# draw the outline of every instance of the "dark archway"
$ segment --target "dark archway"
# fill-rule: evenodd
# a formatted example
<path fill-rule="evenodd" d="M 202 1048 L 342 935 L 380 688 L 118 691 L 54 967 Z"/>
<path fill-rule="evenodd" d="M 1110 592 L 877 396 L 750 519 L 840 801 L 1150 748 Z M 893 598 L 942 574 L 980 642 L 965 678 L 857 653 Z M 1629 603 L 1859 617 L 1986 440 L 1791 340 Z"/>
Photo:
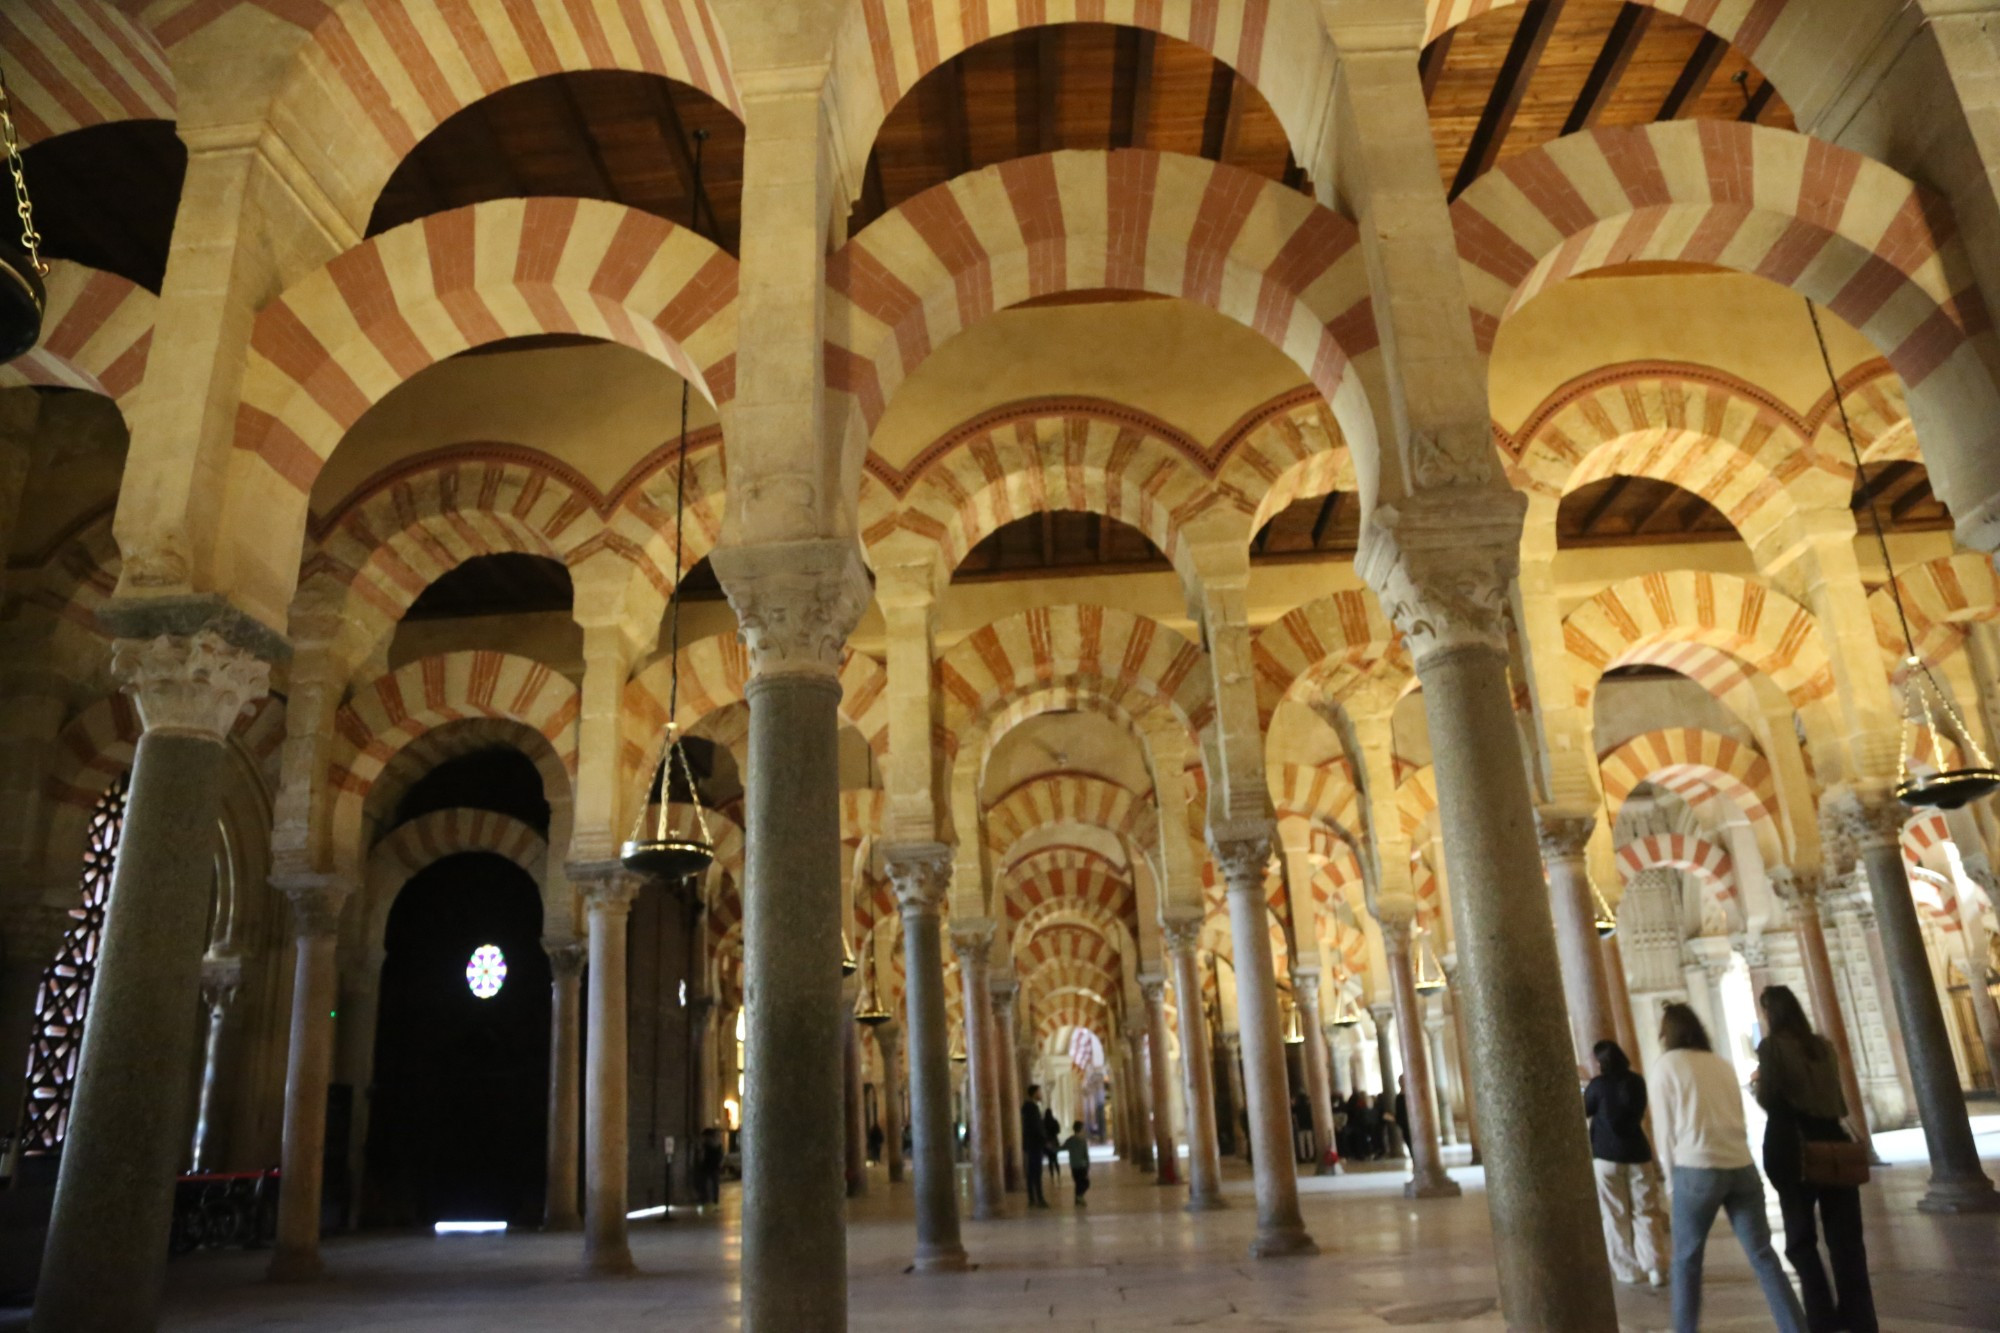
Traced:
<path fill-rule="evenodd" d="M 538 887 L 527 873 L 497 854 L 467 853 L 442 859 L 411 879 L 398 896 L 387 922 L 369 1120 L 364 1221 L 380 1225 L 427 1225 L 442 1220 L 501 1220 L 533 1226 L 543 1210 L 551 995 L 549 964 L 541 947 L 542 907 Z M 504 954 L 507 973 L 497 993 L 480 999 L 468 983 L 467 966 L 476 948 L 495 944 Z"/>

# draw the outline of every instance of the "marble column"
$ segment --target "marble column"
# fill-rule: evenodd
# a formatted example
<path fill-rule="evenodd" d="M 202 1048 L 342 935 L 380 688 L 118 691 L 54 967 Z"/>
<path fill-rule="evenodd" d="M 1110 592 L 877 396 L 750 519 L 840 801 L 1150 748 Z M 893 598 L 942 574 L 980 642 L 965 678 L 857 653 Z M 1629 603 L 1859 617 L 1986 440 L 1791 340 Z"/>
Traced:
<path fill-rule="evenodd" d="M 1444 1039 L 1444 1016 L 1441 1006 L 1433 1006 L 1420 1000 L 1423 1016 L 1423 1028 L 1434 1096 L 1432 1100 L 1437 1112 L 1441 1142 L 1448 1146 L 1456 1144 L 1457 1140 L 1451 1085 L 1451 1072 Z"/>
<path fill-rule="evenodd" d="M 969 1263 L 961 1241 L 955 1175 L 953 1095 L 943 961 L 941 913 L 951 876 L 951 849 L 941 843 L 894 846 L 885 852 L 885 865 L 896 891 L 902 923 L 905 958 L 905 990 L 916 1215 L 916 1271 L 963 1271 Z"/>
<path fill-rule="evenodd" d="M 195 1131 L 190 1156 L 193 1171 L 200 1173 L 218 1170 L 223 1066 L 233 1013 L 241 986 L 243 960 L 235 955 L 209 955 L 203 959 L 200 991 L 203 1010 L 208 1018 Z"/>
<path fill-rule="evenodd" d="M 616 862 L 572 865 L 569 876 L 584 896 L 588 921 L 587 1038 L 585 1113 L 584 1258 L 589 1271 L 610 1275 L 630 1272 L 634 1267 L 628 1244 L 629 1141 L 627 968 L 629 915 L 643 882 Z"/>
<path fill-rule="evenodd" d="M 1189 1208 L 1192 1212 L 1223 1207 L 1213 1068 L 1197 951 L 1202 923 L 1201 917 L 1168 918 L 1163 927 L 1175 992 L 1181 1040 L 1181 1065 L 1189 1144 Z"/>
<path fill-rule="evenodd" d="M 748 760 L 745 773 L 744 972 L 747 1002 L 741 1281 L 743 1325 L 747 1333 L 836 1333 L 847 1328 L 846 1211 L 842 1178 L 841 1025 L 852 1020 L 842 1003 L 842 859 L 839 797 L 840 661 L 846 638 L 870 598 L 869 582 L 852 538 L 720 547 L 711 557 L 738 621 L 750 664 Z M 810 122 L 809 103 L 790 108 L 798 129 Z"/>
<path fill-rule="evenodd" d="M 1929 1187 L 1918 1208 L 1927 1212 L 1990 1211 L 2000 1207 L 2000 1198 L 1981 1166 L 1901 852 L 1900 835 L 1908 811 L 1886 793 L 1847 791 L 1828 794 L 1842 837 L 1859 849 L 1866 870 L 1932 1169 Z"/>
<path fill-rule="evenodd" d="M 841 1030 L 843 1088 L 845 1189 L 848 1198 L 866 1197 L 867 1189 L 864 1076 L 860 1038 L 860 1025 L 854 1021 L 852 998 L 843 993 L 842 1002 L 847 1015 Z"/>
<path fill-rule="evenodd" d="M 1245 1093 L 1243 1044 L 1241 1032 L 1225 1032 L 1222 1038 L 1221 1051 L 1229 1102 L 1227 1112 L 1234 1154 L 1248 1163 L 1252 1155 L 1251 1139 L 1245 1127 L 1247 1098 Z"/>
<path fill-rule="evenodd" d="M 981 1221 L 1004 1215 L 1004 1181 L 997 1042 L 992 1014 L 989 965 L 995 926 L 989 919 L 955 923 L 951 932 L 954 950 L 959 960 L 968 1076 L 968 1122 L 972 1163 L 973 1217 Z"/>
<path fill-rule="evenodd" d="M 1393 1097 L 1397 1084 L 1398 1065 L 1395 1054 L 1396 1042 L 1391 1030 L 1395 1017 L 1394 1002 L 1387 1004 L 1378 1004 L 1369 1006 L 1369 1013 L 1374 1023 L 1377 1048 L 1380 1091 L 1382 1096 Z"/>
<path fill-rule="evenodd" d="M 1328 1152 L 1334 1145 L 1334 1123 L 1329 1058 L 1325 1041 L 1320 1001 L 1320 973 L 1316 968 L 1294 967 L 1293 986 L 1304 1035 L 1304 1056 L 1306 1080 L 1315 1137 L 1317 1172 L 1328 1175 Z"/>
<path fill-rule="evenodd" d="M 884 1134 L 883 1161 L 890 1184 L 901 1183 L 905 1175 L 902 1148 L 903 1117 L 902 1034 L 901 1026 L 892 1020 L 877 1025 L 872 1031 L 883 1068 L 880 1102 L 881 1121 Z"/>
<path fill-rule="evenodd" d="M 327 1096 L 333 1049 L 338 978 L 336 952 L 340 914 L 351 893 L 351 885 L 329 876 L 301 876 L 277 885 L 290 901 L 295 937 L 295 962 L 282 1144 L 282 1171 L 275 1244 L 267 1275 L 274 1281 L 298 1281 L 317 1277 L 323 1270 L 319 1249 Z"/>
<path fill-rule="evenodd" d="M 1470 1162 L 1474 1165 L 1483 1165 L 1483 1156 L 1478 1132 L 1477 1085 L 1473 1075 L 1469 1048 L 1465 1027 L 1465 1005 L 1457 999 L 1458 972 L 1455 966 L 1447 965 L 1447 975 L 1453 1000 L 1450 1014 L 1453 1030 L 1453 1048 L 1460 1084 L 1463 1091 L 1462 1112 L 1465 1140 L 1470 1149 Z"/>
<path fill-rule="evenodd" d="M 1768 874 L 1776 895 L 1790 907 L 1807 981 L 1811 1005 L 1821 1033 L 1833 1047 L 1839 1067 L 1843 1095 L 1848 1104 L 1850 1123 L 1863 1143 L 1872 1146 L 1866 1103 L 1863 1099 L 1845 1017 L 1838 995 L 1821 917 L 1820 879 L 1817 873 L 1777 867 Z"/>
<path fill-rule="evenodd" d="M 1128 1090 L 1123 1100 L 1124 1111 L 1122 1131 L 1126 1161 L 1143 1171 L 1151 1171 L 1154 1165 L 1150 1121 L 1150 1097 L 1143 1062 L 1143 1034 L 1136 1030 L 1128 1030 L 1120 1035 L 1120 1082 Z"/>
<path fill-rule="evenodd" d="M 1299 1206 L 1292 1145 L 1289 1092 L 1277 998 L 1275 968 L 1270 942 L 1265 880 L 1271 853 L 1270 827 L 1242 829 L 1210 829 L 1212 851 L 1226 881 L 1233 945 L 1245 1091 L 1249 1115 L 1257 1228 L 1250 1250 L 1254 1258 L 1317 1253 L 1319 1249 L 1305 1228 Z"/>
<path fill-rule="evenodd" d="M 1589 1072 L 1594 1044 L 1601 1039 L 1616 1039 L 1617 1031 L 1596 923 L 1596 903 L 1584 854 L 1595 823 L 1595 815 L 1544 808 L 1536 814 L 1541 850 L 1547 873 L 1563 987 L 1578 1067 Z"/>
<path fill-rule="evenodd" d="M 1441 1163 L 1440 1133 L 1434 1108 L 1432 1076 L 1419 997 L 1415 989 L 1412 953 L 1412 919 L 1393 915 L 1380 921 L 1395 1011 L 1395 1024 L 1406 1085 L 1404 1101 L 1409 1121 L 1402 1126 L 1411 1159 L 1412 1174 L 1403 1191 L 1408 1198 L 1457 1197 L 1461 1187 L 1446 1174 Z"/>
<path fill-rule="evenodd" d="M 1019 1061 L 1015 1009 L 1020 984 L 1012 975 L 995 975 L 990 980 L 990 992 L 995 1031 L 1003 1157 L 1003 1179 L 1005 1192 L 1016 1193 L 1024 1190 L 1020 1109 L 1025 1099 L 1019 1081 Z"/>
<path fill-rule="evenodd" d="M 185 1115 L 197 1041 L 196 1012 L 224 775 L 224 739 L 243 708 L 267 690 L 268 663 L 207 625 L 189 631 L 173 624 L 190 605 L 176 598 L 169 606 L 106 617 L 125 630 L 157 636 L 117 640 L 112 673 L 134 697 L 144 730 L 138 740 L 76 1088 L 30 1328 L 36 1333 L 152 1329 L 158 1322 L 176 1173 L 185 1147 Z M 254 626 L 226 623 L 238 638 L 273 656 L 283 648 Z"/>
<path fill-rule="evenodd" d="M 1171 1112 L 1172 1076 L 1165 1002 L 1165 978 L 1161 976 L 1140 976 L 1139 983 L 1146 1007 L 1149 1086 L 1157 1184 L 1172 1186 L 1180 1184 L 1177 1143 L 1173 1133 Z"/>
<path fill-rule="evenodd" d="M 1408 644 L 1420 683 L 1435 764 L 1439 819 L 1452 878 L 1456 952 L 1466 983 L 1460 990 L 1474 1061 L 1473 1076 L 1503 1314 L 1510 1326 L 1560 1333 L 1616 1327 L 1617 1314 L 1587 1141 L 1579 1119 L 1577 1081 L 1549 895 L 1544 886 L 1538 835 L 1508 674 L 1510 610 L 1525 498 L 1500 486 L 1442 485 L 1377 508 L 1357 565 Z"/>
<path fill-rule="evenodd" d="M 579 1156 L 582 1025 L 580 982 L 588 950 L 586 945 L 572 940 L 544 940 L 544 948 L 551 966 L 552 990 L 546 1180 L 547 1184 L 543 1230 L 576 1231 L 583 1225 L 579 1204 Z"/>
<path fill-rule="evenodd" d="M 719 1102 L 716 1073 L 717 1050 L 715 1017 L 720 1005 L 713 994 L 692 994 L 687 1003 L 690 1073 L 694 1110 L 691 1120 L 691 1130 L 698 1144 L 700 1132 L 717 1124 Z"/>
<path fill-rule="evenodd" d="M 1642 1069 L 1641 1046 L 1634 1020 L 1633 1011 L 1618 935 L 1614 933 L 1599 938 L 1599 948 L 1610 994 L 1617 1041 L 1628 1057 L 1635 1070 Z"/>
<path fill-rule="evenodd" d="M 1344 1104 L 1353 1091 L 1352 1068 L 1353 1050 L 1350 1035 L 1351 1029 L 1331 1024 L 1326 1034 L 1330 1055 L 1332 1091 L 1335 1098 Z"/>

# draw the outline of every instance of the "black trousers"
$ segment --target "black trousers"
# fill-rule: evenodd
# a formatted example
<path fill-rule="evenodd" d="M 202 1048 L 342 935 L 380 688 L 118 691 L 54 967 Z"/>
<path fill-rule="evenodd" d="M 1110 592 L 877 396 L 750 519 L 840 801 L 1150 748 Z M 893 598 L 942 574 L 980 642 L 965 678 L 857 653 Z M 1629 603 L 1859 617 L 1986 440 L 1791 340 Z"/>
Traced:
<path fill-rule="evenodd" d="M 1030 1204 L 1046 1204 L 1043 1179 L 1039 1163 L 1043 1150 L 1036 1146 L 1028 1149 L 1024 1154 L 1026 1168 L 1023 1172 Z"/>
<path fill-rule="evenodd" d="M 1829 1187 L 1795 1184 L 1777 1186 L 1785 1232 L 1784 1253 L 1799 1279 L 1809 1333 L 1829 1333 L 1833 1330 L 1849 1330 L 1853 1333 L 1877 1333 L 1878 1324 L 1868 1272 L 1859 1189 L 1851 1187 Z M 1832 1272 L 1831 1285 L 1819 1251 L 1816 1226 L 1823 1230 Z"/>
<path fill-rule="evenodd" d="M 1081 1201 L 1090 1188 L 1090 1167 L 1086 1166 L 1071 1166 L 1071 1172 L 1075 1189 L 1076 1200 Z"/>

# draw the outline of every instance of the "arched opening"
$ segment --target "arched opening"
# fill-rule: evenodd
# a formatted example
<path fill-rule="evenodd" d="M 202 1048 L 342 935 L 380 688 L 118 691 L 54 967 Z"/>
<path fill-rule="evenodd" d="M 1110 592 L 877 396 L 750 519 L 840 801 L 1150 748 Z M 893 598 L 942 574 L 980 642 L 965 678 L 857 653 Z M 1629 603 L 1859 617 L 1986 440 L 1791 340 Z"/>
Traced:
<path fill-rule="evenodd" d="M 528 757 L 510 746 L 491 746 L 444 761 L 411 785 L 398 802 L 389 829 L 441 810 L 478 809 L 512 816 L 547 837 L 551 815 L 540 772 Z"/>
<path fill-rule="evenodd" d="M 23 154 L 44 259 L 62 259 L 118 275 L 155 294 L 161 290 L 189 158 L 172 120 L 120 120 L 77 130 L 37 143 Z"/>
<path fill-rule="evenodd" d="M 1697 543 L 1739 541 L 1739 534 L 1727 517 L 1708 500 L 1673 483 L 1649 477 L 1621 474 L 1590 482 L 1565 495 L 1558 510 L 1556 535 L 1558 550 L 1660 543 Z"/>
<path fill-rule="evenodd" d="M 485 852 L 443 858 L 407 881 L 389 915 L 381 979 L 362 1217 L 367 1223 L 406 1226 L 453 1220 L 499 1220 L 527 1224 L 539 1220 L 544 1202 L 551 974 L 541 943 L 543 902 L 533 878 L 510 861 Z"/>
<path fill-rule="evenodd" d="M 574 598 L 570 572 L 558 559 L 519 552 L 501 552 L 468 559 L 428 585 L 403 615 L 404 622 L 484 616 L 569 612 Z"/>
<path fill-rule="evenodd" d="M 1124 571 L 1171 570 L 1169 558 L 1138 528 L 1096 512 L 1046 510 L 1007 522 L 977 543 L 953 572 L 953 582 L 1000 580 L 1057 572 L 1093 573 L 1109 565 Z"/>

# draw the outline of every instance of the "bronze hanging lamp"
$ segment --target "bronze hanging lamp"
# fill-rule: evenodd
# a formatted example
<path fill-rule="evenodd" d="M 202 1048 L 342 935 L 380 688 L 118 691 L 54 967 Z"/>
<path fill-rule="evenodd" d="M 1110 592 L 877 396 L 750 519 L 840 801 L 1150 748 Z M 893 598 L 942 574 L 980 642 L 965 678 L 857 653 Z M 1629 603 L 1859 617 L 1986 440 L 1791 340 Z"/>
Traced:
<path fill-rule="evenodd" d="M 1595 930 L 1600 939 L 1607 939 L 1615 935 L 1618 925 L 1615 914 L 1594 883 L 1591 886 Z"/>
<path fill-rule="evenodd" d="M 1306 1040 L 1299 1005 L 1294 1001 L 1286 1004 L 1286 1014 L 1283 1032 L 1283 1042 L 1287 1045 L 1302 1045 Z"/>
<path fill-rule="evenodd" d="M 675 584 L 669 600 L 669 699 L 657 779 L 657 798 L 642 809 L 631 836 L 621 847 L 620 860 L 628 869 L 674 881 L 697 875 L 713 863 L 715 848 L 686 748 L 678 729 L 678 691 L 686 473 L 691 384 L 684 375 L 681 399 L 675 497 Z M 676 829 L 672 816 L 677 785 L 692 813 L 692 828 Z M 693 175 L 693 199 L 699 201 L 705 131 L 697 131 Z M 692 227 L 698 231 L 698 202 Z"/>
<path fill-rule="evenodd" d="M 1337 989 L 1338 996 L 1331 1021 L 1334 1026 L 1342 1028 L 1350 1028 L 1358 1026 L 1362 1017 L 1360 1008 L 1354 997 L 1345 987 L 1346 978 L 1343 977 Z"/>
<path fill-rule="evenodd" d="M 884 1006 L 880 998 L 878 984 L 878 967 L 876 951 L 871 947 L 866 952 L 861 993 L 857 1001 L 854 1016 L 856 1022 L 871 1028 L 877 1027 L 891 1020 L 892 1015 Z"/>
<path fill-rule="evenodd" d="M 1929 667 L 1917 652 L 1880 515 L 1871 496 L 1867 506 L 1888 580 L 1888 592 L 1896 611 L 1906 653 L 1901 688 L 1902 720 L 1895 796 L 1905 805 L 1915 808 L 1957 809 L 2000 788 L 2000 771 L 1994 768 Z M 1808 298 L 1808 309 L 1858 481 L 1865 482 L 1862 462 L 1816 308 Z M 1927 751 L 1933 771 L 1917 772 L 1912 765 Z M 1948 751 L 1955 747 L 1959 757 L 1953 762 Z"/>
<path fill-rule="evenodd" d="M 1446 978 L 1439 959 L 1430 942 L 1430 932 L 1426 930 L 1419 934 L 1416 950 L 1415 971 L 1413 987 L 1419 994 L 1426 994 L 1442 990 L 1446 984 Z"/>
<path fill-rule="evenodd" d="M 31 350 L 38 342 L 46 309 L 47 296 L 44 279 L 50 270 L 40 254 L 41 237 L 36 229 L 24 171 L 23 155 L 12 113 L 4 69 L 0 67 L 0 149 L 4 149 L 7 167 L 11 177 L 20 229 L 17 235 L 11 225 L 0 224 L 0 363 L 9 362 Z"/>

